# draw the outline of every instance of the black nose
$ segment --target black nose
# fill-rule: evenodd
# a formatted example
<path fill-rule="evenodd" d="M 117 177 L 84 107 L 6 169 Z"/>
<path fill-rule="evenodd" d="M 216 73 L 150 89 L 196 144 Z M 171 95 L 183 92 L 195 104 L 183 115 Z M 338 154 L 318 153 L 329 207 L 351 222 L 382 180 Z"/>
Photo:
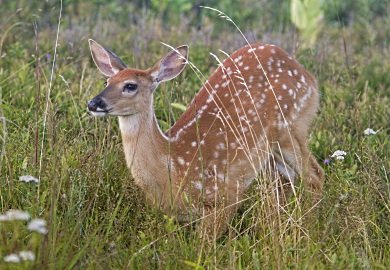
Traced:
<path fill-rule="evenodd" d="M 103 103 L 101 99 L 97 97 L 93 99 L 88 102 L 88 110 L 91 111 L 95 112 L 99 108 L 103 109 Z"/>

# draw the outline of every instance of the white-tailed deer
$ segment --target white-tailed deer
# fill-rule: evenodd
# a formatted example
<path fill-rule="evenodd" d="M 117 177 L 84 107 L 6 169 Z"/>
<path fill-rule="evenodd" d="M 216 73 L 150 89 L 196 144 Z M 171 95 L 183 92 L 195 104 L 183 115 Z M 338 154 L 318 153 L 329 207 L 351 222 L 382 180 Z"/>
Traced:
<path fill-rule="evenodd" d="M 168 212 L 173 211 L 179 220 L 200 217 L 207 229 L 219 236 L 226 228 L 226 221 L 230 220 L 244 197 L 245 191 L 262 169 L 271 167 L 293 183 L 298 175 L 308 189 L 318 195 L 321 189 L 324 171 L 312 156 L 307 148 L 308 130 L 317 110 L 319 99 L 316 82 L 312 75 L 286 53 L 276 46 L 264 44 L 248 45 L 236 51 L 225 60 L 205 83 L 191 103 L 186 111 L 169 130 L 163 133 L 159 127 L 155 116 L 153 104 L 153 94 L 159 83 L 173 79 L 181 73 L 187 63 L 188 47 L 182 46 L 170 52 L 150 69 L 142 70 L 128 68 L 117 56 L 94 41 L 88 40 L 94 61 L 101 72 L 108 77 L 105 89 L 88 103 L 88 109 L 93 115 L 100 116 L 109 115 L 118 116 L 126 161 L 136 182 L 143 190 L 150 201 L 161 209 Z"/>

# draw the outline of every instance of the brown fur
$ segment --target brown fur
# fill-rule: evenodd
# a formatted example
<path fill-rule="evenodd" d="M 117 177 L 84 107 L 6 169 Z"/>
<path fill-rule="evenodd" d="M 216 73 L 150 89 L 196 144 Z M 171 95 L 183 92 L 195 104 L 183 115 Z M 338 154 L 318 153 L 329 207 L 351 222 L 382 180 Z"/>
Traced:
<path fill-rule="evenodd" d="M 271 164 L 292 184 L 297 176 L 301 176 L 305 184 L 316 196 L 320 194 L 324 172 L 307 149 L 308 133 L 309 127 L 318 107 L 318 94 L 316 82 L 312 75 L 286 53 L 278 47 L 264 44 L 254 44 L 240 49 L 227 58 L 203 86 L 186 111 L 164 135 L 157 125 L 153 107 L 153 92 L 159 82 L 171 79 L 181 72 L 187 53 L 184 47 L 180 47 L 161 60 L 151 69 L 143 71 L 123 67 L 109 79 L 107 88 L 97 97 L 104 101 L 108 108 L 114 108 L 110 114 L 119 116 L 120 126 L 127 163 L 137 184 L 143 189 L 148 199 L 163 210 L 169 212 L 173 211 L 180 220 L 189 221 L 191 215 L 202 218 L 203 226 L 218 236 L 226 229 L 226 224 L 238 208 L 247 188 L 260 171 Z M 105 70 L 106 66 L 121 67 L 121 62 L 117 62 L 110 54 L 105 55 L 100 47 L 93 55 L 96 63 L 103 73 L 111 73 L 112 69 Z M 134 94 L 121 94 L 124 82 L 137 84 L 139 90 Z M 90 48 L 94 52 L 97 45 L 93 43 Z"/>

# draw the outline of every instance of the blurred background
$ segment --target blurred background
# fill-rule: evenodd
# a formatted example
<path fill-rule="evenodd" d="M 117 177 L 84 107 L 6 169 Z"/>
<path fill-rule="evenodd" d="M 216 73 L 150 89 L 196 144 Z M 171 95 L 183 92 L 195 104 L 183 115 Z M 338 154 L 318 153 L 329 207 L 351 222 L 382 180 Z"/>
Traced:
<path fill-rule="evenodd" d="M 192 269 L 389 269 L 390 213 L 389 209 L 390 127 L 390 1 L 376 0 L 137 0 L 130 1 L 119 0 L 0 0 L 0 185 L 0 214 L 9 209 L 19 209 L 48 221 L 48 236 L 32 237 L 20 224 L 0 227 L 0 268 L 11 269 L 1 258 L 22 248 L 34 251 L 37 258 L 31 269 L 116 269 L 134 268 L 155 269 L 175 269 L 186 266 Z M 320 109 L 311 129 L 310 149 L 326 171 L 324 198 L 315 219 L 307 222 L 298 197 L 287 213 L 279 214 L 271 204 L 272 191 L 267 195 L 255 193 L 248 202 L 248 210 L 237 216 L 232 224 L 232 234 L 225 237 L 224 243 L 211 248 L 173 222 L 173 217 L 165 216 L 146 204 L 142 198 L 142 193 L 134 184 L 125 162 L 116 118 L 93 118 L 86 110 L 87 102 L 104 88 L 105 79 L 94 65 L 88 47 L 89 37 L 115 53 L 130 67 L 147 69 L 170 50 L 160 42 L 175 46 L 190 44 L 189 59 L 199 70 L 187 67 L 177 79 L 160 85 L 155 93 L 156 115 L 163 130 L 169 128 L 177 119 L 218 64 L 210 52 L 222 59 L 237 49 L 248 41 L 276 44 L 291 54 L 318 79 L 321 98 Z M 345 161 L 328 163 L 330 157 L 335 150 L 347 151 Z M 40 181 L 39 185 L 17 181 L 22 175 L 32 175 Z M 364 136 L 366 128 L 373 128 L 377 135 Z"/>

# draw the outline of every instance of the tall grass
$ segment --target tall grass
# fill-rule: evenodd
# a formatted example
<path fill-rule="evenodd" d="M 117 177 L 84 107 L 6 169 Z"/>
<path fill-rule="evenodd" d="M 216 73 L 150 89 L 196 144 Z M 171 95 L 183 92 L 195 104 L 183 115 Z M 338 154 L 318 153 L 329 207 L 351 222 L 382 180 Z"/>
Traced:
<path fill-rule="evenodd" d="M 218 65 L 208 52 L 231 52 L 246 43 L 238 32 L 232 32 L 230 27 L 223 31 L 226 22 L 216 17 L 203 21 L 200 27 L 191 25 L 183 18 L 175 25 L 164 25 L 162 18 L 145 10 L 137 12 L 125 28 L 101 8 L 91 15 L 92 6 L 80 2 L 76 15 L 69 6 L 64 8 L 60 26 L 58 21 L 60 6 L 46 7 L 41 11 L 21 0 L 20 6 L 8 3 L 9 11 L 2 10 L 0 54 L 1 132 L 1 181 L 0 214 L 12 209 L 27 211 L 31 216 L 29 221 L 0 222 L 0 268 L 5 269 L 134 269 L 142 268 L 235 269 L 295 268 L 324 269 L 388 269 L 390 259 L 389 150 L 390 58 L 387 17 L 380 18 L 373 23 L 382 27 L 366 28 L 354 24 L 344 28 L 344 37 L 338 25 L 324 28 L 313 50 L 301 50 L 293 42 L 295 33 L 290 29 L 267 32 L 265 26 L 259 25 L 258 34 L 249 35 L 250 39 L 273 43 L 295 53 L 295 57 L 318 78 L 322 95 L 320 109 L 311 133 L 310 146 L 317 159 L 323 163 L 338 149 L 348 152 L 344 160 L 333 159 L 323 166 L 326 172 L 323 200 L 316 210 L 304 205 L 305 196 L 301 187 L 297 186 L 297 193 L 284 208 L 277 207 L 277 200 L 266 175 L 259 177 L 230 226 L 228 233 L 211 245 L 198 238 L 191 228 L 175 223 L 173 217 L 166 216 L 145 204 L 142 193 L 134 184 L 125 163 L 116 119 L 94 119 L 85 110 L 88 100 L 103 89 L 104 78 L 97 73 L 88 52 L 87 39 L 94 38 L 114 51 L 131 67 L 146 68 L 165 53 L 166 49 L 159 41 L 177 46 L 188 42 L 190 46 L 190 60 L 207 77 Z M 167 128 L 182 112 L 179 106 L 170 106 L 171 102 L 187 106 L 201 85 L 198 75 L 190 69 L 186 69 L 181 77 L 158 88 L 155 97 L 156 113 L 163 128 Z M 37 258 L 16 263 L 5 262 L 5 256 L 31 250 Z M 27 225 L 35 218 L 46 219 L 48 234 L 28 230 Z M 40 183 L 18 181 L 22 175 L 33 175 Z M 40 162 L 36 163 L 37 135 L 39 140 Z M 378 132 L 374 135 L 364 135 L 366 127 Z M 37 49 L 33 21 L 37 22 Z M 217 35 L 213 30 L 216 24 L 220 30 Z M 234 21 L 239 26 L 245 23 Z M 58 47 L 55 41 L 58 32 Z"/>

